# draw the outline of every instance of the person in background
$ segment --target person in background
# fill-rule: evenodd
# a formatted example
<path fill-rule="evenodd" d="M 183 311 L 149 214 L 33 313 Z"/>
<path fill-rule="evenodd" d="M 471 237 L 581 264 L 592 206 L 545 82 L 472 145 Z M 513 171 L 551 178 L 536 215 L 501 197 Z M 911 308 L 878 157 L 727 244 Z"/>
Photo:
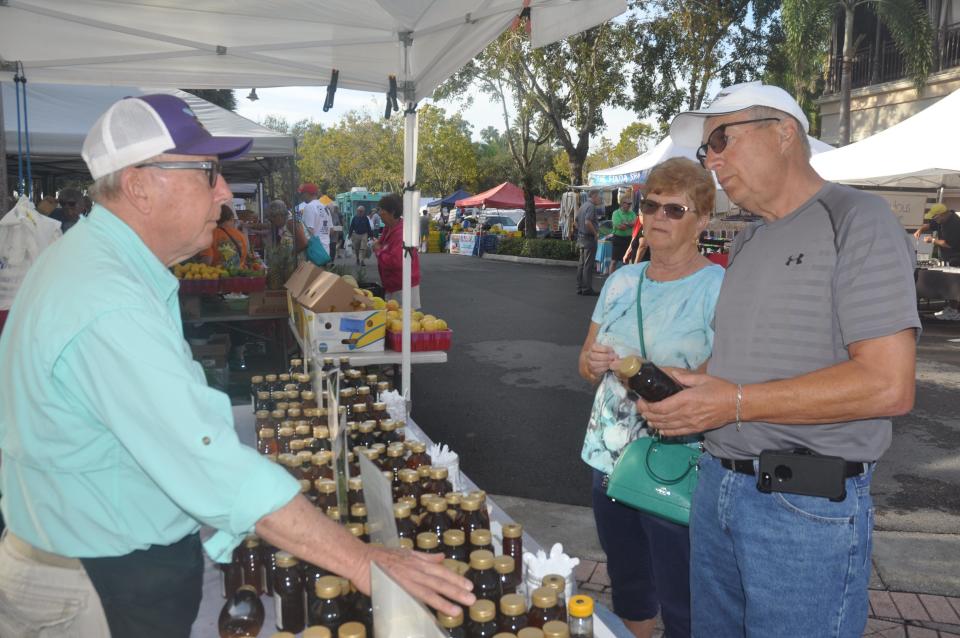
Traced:
<path fill-rule="evenodd" d="M 221 266 L 233 271 L 246 269 L 248 265 L 249 244 L 245 233 L 237 228 L 237 219 L 234 212 L 230 206 L 223 204 L 221 208 L 221 213 L 214 231 L 211 245 L 201 256 L 202 261 L 208 265 Z"/>
<path fill-rule="evenodd" d="M 915 233 L 915 237 L 922 238 L 925 243 L 930 243 L 937 247 L 939 259 L 949 266 L 960 266 L 960 218 L 955 210 L 949 209 L 942 203 L 937 203 L 925 214 L 924 223 Z M 946 321 L 960 321 L 960 300 L 947 300 L 947 306 L 934 314 L 935 318 Z M 937 232 L 936 237 L 929 233 Z"/>
<path fill-rule="evenodd" d="M 892 417 L 910 412 L 915 398 L 916 348 L 919 329 L 912 243 L 887 202 L 876 194 L 824 181 L 810 164 L 807 114 L 784 89 L 756 82 L 723 89 L 706 109 L 679 114 L 670 125 L 673 144 L 698 148 L 697 156 L 736 205 L 763 218 L 740 232 L 732 245 L 715 315 L 716 330 L 711 358 L 696 372 L 670 370 L 685 389 L 661 401 L 636 403 L 641 415 L 664 436 L 705 435 L 690 518 L 692 623 L 694 635 L 721 638 L 751 636 L 860 638 L 867 624 L 874 510 L 870 493 L 874 467 L 892 442 Z M 774 451 L 783 455 L 772 462 L 785 469 L 769 479 L 758 473 L 760 458 Z M 652 230 L 646 225 L 653 260 L 658 256 Z"/>
<path fill-rule="evenodd" d="M 302 220 L 310 236 L 315 236 L 321 241 L 326 251 L 330 255 L 330 233 L 332 222 L 330 215 L 326 208 L 319 200 L 319 189 L 315 183 L 304 183 L 298 189 L 304 201 L 305 205 L 302 210 Z"/>
<path fill-rule="evenodd" d="M 625 266 L 610 276 L 601 291 L 579 359 L 579 373 L 597 388 L 580 457 L 593 469 L 593 510 L 601 544 L 607 555 L 614 611 L 637 638 L 651 638 L 658 611 L 663 619 L 666 638 L 690 637 L 690 549 L 688 528 L 618 503 L 606 497 L 606 480 L 623 451 L 635 439 L 651 435 L 620 381 L 611 371 L 625 355 L 640 355 L 661 366 L 695 369 L 709 358 L 713 341 L 712 320 L 724 272 L 698 253 L 696 239 L 708 222 L 714 206 L 715 188 L 712 176 L 695 162 L 684 158 L 671 158 L 652 169 L 645 185 L 641 209 L 649 234 L 653 257 L 649 263 Z M 638 299 L 642 309 L 642 327 L 638 325 Z M 695 437 L 688 444 L 700 446 Z"/>
<path fill-rule="evenodd" d="M 58 203 L 56 197 L 49 195 L 45 195 L 41 200 L 37 206 L 37 211 L 44 215 L 50 216 L 57 207 Z"/>
<path fill-rule="evenodd" d="M 379 238 L 383 228 L 383 221 L 381 216 L 379 213 L 379 208 L 375 206 L 372 210 L 372 213 L 370 217 L 371 226 L 374 239 Z"/>
<path fill-rule="evenodd" d="M 373 247 L 386 300 L 394 299 L 402 304 L 403 229 L 402 217 L 403 207 L 401 197 L 391 193 L 380 200 L 379 205 L 385 226 L 381 238 L 376 241 Z M 410 250 L 411 256 L 411 310 L 417 310 L 421 307 L 420 292 L 420 284 L 421 276 L 419 262 L 419 251 L 413 246 Z"/>
<path fill-rule="evenodd" d="M 422 252 L 426 252 L 430 228 L 430 219 L 428 209 L 422 209 L 419 222 L 420 242 L 420 248 Z"/>
<path fill-rule="evenodd" d="M 86 217 L 91 212 L 93 205 L 93 200 L 87 195 L 83 195 L 82 200 L 83 204 L 81 214 Z"/>
<path fill-rule="evenodd" d="M 83 204 L 82 199 L 82 194 L 78 189 L 72 188 L 65 188 L 60 191 L 58 195 L 58 200 L 59 206 L 50 214 L 50 218 L 61 222 L 61 230 L 65 233 L 73 227 L 80 218 Z"/>
<path fill-rule="evenodd" d="M 356 213 L 351 222 L 349 232 L 349 236 L 354 253 L 357 265 L 364 265 L 367 254 L 367 242 L 372 233 L 370 221 L 367 217 L 365 207 L 361 205 L 356 208 Z"/>
<path fill-rule="evenodd" d="M 97 204 L 83 224 L 43 252 L 28 272 L 0 340 L 0 449 L 0 504 L 8 527 L 0 543 L 0 636 L 187 637 L 199 611 L 204 575 L 203 549 L 216 561 L 229 563 L 235 547 L 249 534 L 349 580 L 361 591 L 370 592 L 370 565 L 375 562 L 413 595 L 451 615 L 460 610 L 443 596 L 467 606 L 475 602 L 468 582 L 439 564 L 443 556 L 365 545 L 311 504 L 292 475 L 239 441 L 228 395 L 210 388 L 183 335 L 177 280 L 168 268 L 208 246 L 222 206 L 233 197 L 220 171 L 220 162 L 248 151 L 252 139 L 212 137 L 182 99 L 161 93 L 120 99 L 92 126 L 81 153 L 95 181 L 90 190 Z M 200 525 L 210 526 L 215 532 L 201 542 Z"/>
<path fill-rule="evenodd" d="M 577 274 L 577 295 L 596 296 L 597 292 L 593 290 L 592 282 L 595 269 L 595 260 L 598 242 L 599 215 L 602 210 L 601 205 L 601 192 L 595 189 L 588 192 L 588 201 L 581 206 L 576 215 L 577 237 L 579 252 L 579 260 Z"/>
<path fill-rule="evenodd" d="M 649 248 L 643 234 L 643 220 L 642 216 L 638 216 L 634 224 L 629 245 L 623 259 L 623 263 L 639 263 L 643 261 L 650 261 Z"/>
<path fill-rule="evenodd" d="M 620 206 L 612 214 L 613 235 L 612 240 L 612 252 L 611 273 L 624 263 L 625 256 L 630 245 L 633 229 L 638 219 L 638 215 L 633 209 L 633 192 L 622 192 L 619 198 Z"/>
<path fill-rule="evenodd" d="M 330 255 L 331 261 L 335 260 L 342 237 L 343 233 L 342 216 L 339 207 L 336 203 L 332 202 L 326 207 L 331 217 L 330 250 Z"/>

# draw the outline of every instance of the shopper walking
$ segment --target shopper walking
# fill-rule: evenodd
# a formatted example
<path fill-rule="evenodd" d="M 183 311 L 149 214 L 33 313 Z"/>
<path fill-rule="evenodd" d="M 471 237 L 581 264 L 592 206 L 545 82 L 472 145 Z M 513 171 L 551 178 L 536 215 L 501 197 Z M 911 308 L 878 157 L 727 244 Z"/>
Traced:
<path fill-rule="evenodd" d="M 254 530 L 264 541 L 350 579 L 360 591 L 370 591 L 370 565 L 374 560 L 416 596 L 448 613 L 460 612 L 443 594 L 464 605 L 473 601 L 468 582 L 441 566 L 436 556 L 364 545 L 300 495 L 300 485 L 283 469 L 237 440 L 229 397 L 209 387 L 183 336 L 176 280 L 167 268 L 208 246 L 222 205 L 233 197 L 220 172 L 220 161 L 245 153 L 252 139 L 210 137 L 184 100 L 163 94 L 126 98 L 112 105 L 88 133 L 81 153 L 95 181 L 91 190 L 97 205 L 72 231 L 40 256 L 27 275 L 0 340 L 0 368 L 5 371 L 0 390 L 0 502 L 9 529 L 0 544 L 0 636 L 49 635 L 105 636 L 104 622 L 114 638 L 188 636 L 199 607 L 204 572 L 199 529 L 202 523 L 217 531 L 201 545 L 214 560 L 229 561 L 236 545 Z"/>
<path fill-rule="evenodd" d="M 302 197 L 305 204 L 301 211 L 302 220 L 310 235 L 319 238 L 328 254 L 330 256 L 330 233 L 333 225 L 331 216 L 324 205 L 319 200 L 319 189 L 315 183 L 303 183 L 298 190 Z"/>
<path fill-rule="evenodd" d="M 667 436 L 705 433 L 705 447 L 691 514 L 693 635 L 715 638 L 751 636 L 860 638 L 867 622 L 873 509 L 870 490 L 875 463 L 891 444 L 891 416 L 907 413 L 914 403 L 916 337 L 919 329 L 913 273 L 912 242 L 884 200 L 874 194 L 823 181 L 810 165 L 806 114 L 781 88 L 754 83 L 723 90 L 708 108 L 679 115 L 670 127 L 676 145 L 701 146 L 698 153 L 733 202 L 763 219 L 736 236 L 716 311 L 714 349 L 704 374 L 676 372 L 686 390 L 655 404 L 637 402 L 644 419 Z"/>
<path fill-rule="evenodd" d="M 697 252 L 696 239 L 707 224 L 714 205 L 715 191 L 712 175 L 690 159 L 673 158 L 653 168 L 646 182 L 641 208 L 646 226 L 650 229 L 651 261 L 622 267 L 607 280 L 597 302 L 579 360 L 579 374 L 597 387 L 581 456 L 593 470 L 593 508 L 600 542 L 607 556 L 614 611 L 638 638 L 650 638 L 658 612 L 663 620 L 667 638 L 690 636 L 689 555 L 688 528 L 618 503 L 606 497 L 606 481 L 623 450 L 634 440 L 650 433 L 630 401 L 623 383 L 610 371 L 624 355 L 641 355 L 659 365 L 694 369 L 709 358 L 713 339 L 712 318 L 724 271 Z M 700 445 L 695 437 L 690 444 Z"/>
<path fill-rule="evenodd" d="M 357 265 L 364 265 L 367 254 L 367 243 L 372 233 L 371 225 L 364 206 L 357 206 L 355 215 L 351 221 L 349 233 Z"/>
<path fill-rule="evenodd" d="M 577 239 L 579 251 L 579 260 L 577 274 L 577 295 L 595 296 L 598 294 L 592 286 L 598 239 L 599 216 L 601 201 L 601 194 L 599 190 L 591 190 L 588 194 L 588 201 L 581 206 L 576 215 Z"/>

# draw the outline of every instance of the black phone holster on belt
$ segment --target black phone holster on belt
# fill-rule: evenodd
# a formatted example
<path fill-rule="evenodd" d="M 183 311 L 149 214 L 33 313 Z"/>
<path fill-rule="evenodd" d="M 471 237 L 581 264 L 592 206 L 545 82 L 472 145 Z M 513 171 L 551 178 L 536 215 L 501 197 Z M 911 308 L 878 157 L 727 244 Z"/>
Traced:
<path fill-rule="evenodd" d="M 760 453 L 757 477 L 757 489 L 763 493 L 779 492 L 827 498 L 833 501 L 843 501 L 846 497 L 845 479 L 863 473 L 865 464 L 845 461 L 842 457 L 820 455 L 807 448 L 796 448 L 788 450 L 765 450 Z"/>

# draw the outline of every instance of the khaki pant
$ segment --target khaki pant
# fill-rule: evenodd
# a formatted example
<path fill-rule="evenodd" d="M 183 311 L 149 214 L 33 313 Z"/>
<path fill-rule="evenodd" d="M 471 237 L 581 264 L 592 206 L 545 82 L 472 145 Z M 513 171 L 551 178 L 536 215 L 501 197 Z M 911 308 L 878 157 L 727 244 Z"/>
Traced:
<path fill-rule="evenodd" d="M 365 234 L 358 234 L 354 233 L 351 237 L 353 250 L 356 258 L 359 262 L 365 260 L 367 256 L 367 240 L 368 236 Z"/>
<path fill-rule="evenodd" d="M 35 548 L 13 535 L 7 529 L 0 543 L 0 636 L 7 638 L 110 638 L 110 632 L 99 597 L 79 560 L 57 556 Z"/>

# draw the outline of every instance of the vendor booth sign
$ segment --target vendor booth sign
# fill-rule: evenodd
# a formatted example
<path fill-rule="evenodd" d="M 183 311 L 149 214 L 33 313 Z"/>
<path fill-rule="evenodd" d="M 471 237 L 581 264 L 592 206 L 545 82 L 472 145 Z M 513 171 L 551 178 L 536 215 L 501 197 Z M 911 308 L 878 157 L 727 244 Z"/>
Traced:
<path fill-rule="evenodd" d="M 478 246 L 477 239 L 477 235 L 470 233 L 464 233 L 460 234 L 451 234 L 449 242 L 450 248 L 449 250 L 450 254 L 469 255 L 476 255 Z"/>

